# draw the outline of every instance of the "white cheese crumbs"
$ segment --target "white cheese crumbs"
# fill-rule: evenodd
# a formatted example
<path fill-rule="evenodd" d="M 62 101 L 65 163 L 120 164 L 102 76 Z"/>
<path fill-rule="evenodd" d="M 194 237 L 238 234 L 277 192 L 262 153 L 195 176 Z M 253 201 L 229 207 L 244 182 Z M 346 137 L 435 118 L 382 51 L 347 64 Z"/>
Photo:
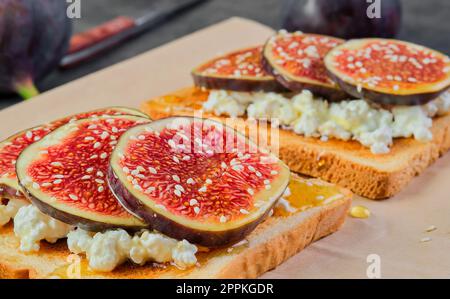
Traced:
<path fill-rule="evenodd" d="M 396 106 L 390 111 L 370 106 L 365 100 L 350 100 L 333 103 L 329 103 L 325 100 L 314 97 L 307 89 L 289 99 L 282 94 L 257 92 L 253 93 L 234 92 L 221 90 L 212 90 L 210 94 L 208 100 L 203 107 L 205 111 L 212 112 L 217 115 L 242 116 L 246 113 L 249 118 L 263 119 L 275 121 L 298 134 L 310 137 L 320 138 L 326 136 L 324 140 L 331 138 L 346 140 L 356 140 L 366 147 L 370 148 L 374 154 L 383 154 L 389 152 L 394 138 L 406 138 L 411 137 L 424 142 L 431 140 L 432 117 L 450 112 L 450 92 L 446 92 L 436 99 L 423 106 Z M 231 166 L 238 171 L 241 167 L 237 167 Z M 396 78 L 392 76 L 392 81 Z"/>
<path fill-rule="evenodd" d="M 9 221 L 15 217 L 20 208 L 30 204 L 28 201 L 17 199 L 10 199 L 6 205 L 4 205 L 0 203 L 0 227 L 5 225 L 10 222 Z"/>
<path fill-rule="evenodd" d="M 172 175 L 172 179 L 177 182 L 180 182 L 180 179 L 178 175 Z"/>
<path fill-rule="evenodd" d="M 188 179 L 187 179 L 186 183 L 189 184 L 195 184 L 195 183 L 194 179 L 190 178 Z"/>
<path fill-rule="evenodd" d="M 198 201 L 195 199 L 191 199 L 189 202 L 190 206 L 193 206 L 198 204 Z"/>
<path fill-rule="evenodd" d="M 67 239 L 68 246 L 70 251 L 76 254 L 85 254 L 88 260 L 90 268 L 96 271 L 109 272 L 113 270 L 128 259 L 137 264 L 142 265 L 150 261 L 161 263 L 173 262 L 178 267 L 183 269 L 194 266 L 197 262 L 196 254 L 198 248 L 185 240 L 179 241 L 168 237 L 156 232 L 151 232 L 145 229 L 131 237 L 125 230 L 112 230 L 102 233 L 96 233 L 95 235 L 80 229 L 69 232 Z"/>
<path fill-rule="evenodd" d="M 223 223 L 227 222 L 227 217 L 223 215 L 221 215 L 219 220 L 222 224 Z"/>
<path fill-rule="evenodd" d="M 197 214 L 199 214 L 200 210 L 200 208 L 198 207 L 194 207 L 194 212 Z"/>
<path fill-rule="evenodd" d="M 155 168 L 151 167 L 149 167 L 149 169 L 150 173 L 155 174 L 157 174 L 157 170 Z"/>
<path fill-rule="evenodd" d="M 45 240 L 51 243 L 55 243 L 58 239 L 66 237 L 69 232 L 73 229 L 73 227 L 50 217 L 44 214 L 36 207 L 32 205 L 28 205 L 20 208 L 14 218 L 14 230 L 15 234 L 20 240 L 20 251 L 27 252 L 38 251 L 40 248 L 40 241 Z"/>

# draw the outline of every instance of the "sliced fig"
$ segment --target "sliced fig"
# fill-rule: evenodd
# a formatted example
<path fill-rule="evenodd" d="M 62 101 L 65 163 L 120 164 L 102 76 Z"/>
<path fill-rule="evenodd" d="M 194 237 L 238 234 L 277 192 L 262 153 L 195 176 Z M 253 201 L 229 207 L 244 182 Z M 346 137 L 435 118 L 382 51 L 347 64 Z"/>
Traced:
<path fill-rule="evenodd" d="M 23 131 L 12 136 L 1 142 L 0 143 L 0 199 L 5 198 L 9 199 L 14 198 L 25 198 L 18 183 L 15 169 L 15 165 L 20 153 L 28 146 L 36 141 L 37 141 L 55 129 L 73 120 L 85 118 L 92 116 L 111 115 L 133 115 L 145 117 L 147 116 L 139 111 L 131 108 L 121 107 L 110 107 L 66 117 L 44 125 Z"/>
<path fill-rule="evenodd" d="M 345 42 L 340 39 L 323 35 L 311 34 L 304 34 L 300 32 L 289 33 L 281 30 L 277 35 L 272 36 L 268 41 L 264 47 L 263 54 L 263 64 L 266 71 L 270 73 L 284 86 L 290 90 L 297 92 L 307 89 L 316 94 L 325 97 L 331 101 L 335 101 L 348 98 L 348 95 L 339 88 L 330 78 L 327 73 L 323 60 L 326 54 L 333 48 Z"/>
<path fill-rule="evenodd" d="M 131 229 L 145 226 L 142 222 L 127 212 L 120 204 L 109 189 L 106 178 L 110 155 L 117 142 L 118 138 L 128 129 L 138 124 L 148 122 L 148 119 L 136 116 L 124 115 L 120 116 L 104 116 L 78 120 L 69 123 L 55 130 L 40 140 L 27 147 L 20 155 L 16 164 L 16 171 L 19 182 L 29 199 L 44 213 L 65 223 L 80 227 L 90 231 L 99 231 L 110 228 L 121 227 Z"/>
<path fill-rule="evenodd" d="M 210 247 L 220 247 L 238 242 L 251 232 L 266 216 L 285 190 L 289 182 L 290 172 L 287 166 L 273 155 L 261 150 L 253 143 L 232 129 L 216 121 L 189 117 L 173 117 L 159 120 L 152 123 L 134 127 L 122 135 L 111 157 L 110 170 L 108 177 L 111 189 L 126 208 L 142 218 L 154 229 L 176 239 L 185 239 L 193 243 Z"/>
<path fill-rule="evenodd" d="M 268 92 L 281 92 L 286 90 L 275 80 L 275 78 L 266 72 L 261 64 L 262 60 L 262 46 L 243 49 L 230 53 L 223 56 L 217 57 L 199 66 L 192 71 L 192 75 L 196 86 L 203 87 L 209 89 L 220 89 L 247 92 L 263 91 Z"/>
<path fill-rule="evenodd" d="M 436 98 L 450 87 L 450 60 L 448 56 L 433 50 L 412 43 L 396 40 L 386 39 L 369 38 L 348 41 L 329 52 L 325 59 L 325 63 L 330 75 L 345 91 L 354 96 L 364 98 L 383 105 L 422 105 Z"/>

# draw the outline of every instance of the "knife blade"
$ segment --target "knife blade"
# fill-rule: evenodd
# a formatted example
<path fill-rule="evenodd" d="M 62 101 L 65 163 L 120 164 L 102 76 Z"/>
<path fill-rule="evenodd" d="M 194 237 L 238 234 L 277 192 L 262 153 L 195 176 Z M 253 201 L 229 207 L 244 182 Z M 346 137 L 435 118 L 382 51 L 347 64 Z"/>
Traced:
<path fill-rule="evenodd" d="M 84 61 L 88 60 L 111 49 L 125 41 L 138 35 L 160 24 L 179 13 L 195 6 L 207 0 L 179 0 L 175 3 L 159 2 L 165 4 L 160 4 L 141 17 L 135 19 L 127 16 L 120 16 L 112 20 L 87 31 L 77 34 L 72 37 L 67 55 L 60 61 L 60 67 L 64 69 L 73 67 Z"/>

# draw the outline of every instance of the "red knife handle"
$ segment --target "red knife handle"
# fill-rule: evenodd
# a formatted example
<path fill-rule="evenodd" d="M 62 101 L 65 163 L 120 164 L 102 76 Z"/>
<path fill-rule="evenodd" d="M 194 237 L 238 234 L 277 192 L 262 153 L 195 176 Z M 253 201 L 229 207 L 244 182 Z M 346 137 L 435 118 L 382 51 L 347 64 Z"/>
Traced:
<path fill-rule="evenodd" d="M 70 45 L 68 53 L 71 54 L 79 51 L 89 47 L 98 43 L 99 42 L 104 40 L 126 30 L 135 26 L 135 22 L 134 19 L 124 16 L 120 16 L 116 18 L 103 24 L 81 33 L 76 34 L 71 38 Z"/>

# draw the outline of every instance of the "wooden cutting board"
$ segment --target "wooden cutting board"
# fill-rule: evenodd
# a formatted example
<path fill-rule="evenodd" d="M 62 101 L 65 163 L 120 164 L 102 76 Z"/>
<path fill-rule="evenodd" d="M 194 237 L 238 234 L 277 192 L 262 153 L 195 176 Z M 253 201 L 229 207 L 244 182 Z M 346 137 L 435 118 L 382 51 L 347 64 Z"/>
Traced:
<path fill-rule="evenodd" d="M 450 183 L 450 155 L 447 155 L 430 168 L 420 177 L 414 180 L 408 188 L 396 197 L 380 202 L 357 198 L 354 204 L 363 204 L 371 210 L 372 216 L 366 220 L 348 219 L 342 230 L 312 245 L 274 270 L 265 274 L 263 278 L 367 278 L 367 269 L 375 260 L 380 262 L 381 277 L 450 277 Z M 1 139 L 5 138 L 15 132 L 70 114 L 107 106 L 120 105 L 137 107 L 145 100 L 192 84 L 189 71 L 199 63 L 218 54 L 244 47 L 261 44 L 273 33 L 272 29 L 252 21 L 236 18 L 232 18 L 126 61 L 50 91 L 30 100 L 0 111 Z M 435 225 L 438 229 L 428 233 L 424 231 L 431 225 Z M 419 241 L 425 237 L 431 237 L 432 241 L 424 243 Z"/>

